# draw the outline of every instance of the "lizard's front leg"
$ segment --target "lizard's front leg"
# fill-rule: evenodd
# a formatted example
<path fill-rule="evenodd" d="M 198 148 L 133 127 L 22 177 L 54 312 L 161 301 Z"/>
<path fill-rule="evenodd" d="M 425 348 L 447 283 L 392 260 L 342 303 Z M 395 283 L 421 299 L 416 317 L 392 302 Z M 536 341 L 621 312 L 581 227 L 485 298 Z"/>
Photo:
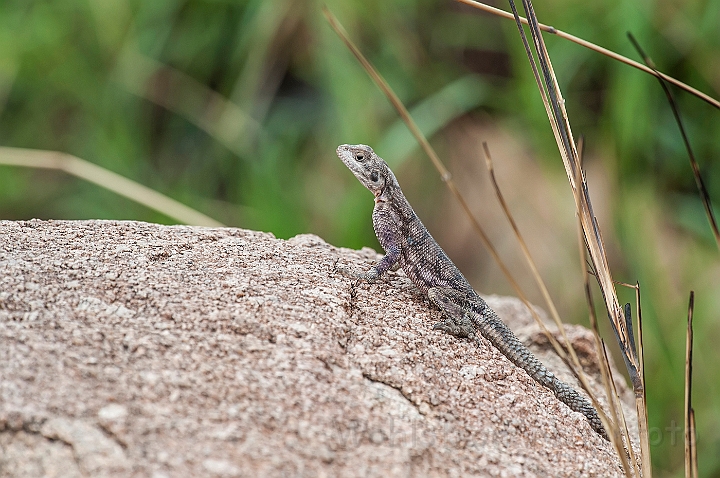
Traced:
<path fill-rule="evenodd" d="M 428 296 L 432 302 L 439 307 L 445 319 L 435 324 L 433 328 L 457 337 L 466 338 L 475 336 L 475 327 L 472 321 L 471 316 L 472 312 L 463 308 L 464 294 L 454 289 L 445 287 L 433 287 L 428 290 Z"/>
<path fill-rule="evenodd" d="M 395 270 L 399 267 L 400 249 L 399 247 L 393 247 L 386 249 L 386 255 L 373 267 L 366 272 L 365 273 L 343 267 L 337 267 L 338 272 L 349 277 L 373 282 L 383 274 L 389 270 Z"/>

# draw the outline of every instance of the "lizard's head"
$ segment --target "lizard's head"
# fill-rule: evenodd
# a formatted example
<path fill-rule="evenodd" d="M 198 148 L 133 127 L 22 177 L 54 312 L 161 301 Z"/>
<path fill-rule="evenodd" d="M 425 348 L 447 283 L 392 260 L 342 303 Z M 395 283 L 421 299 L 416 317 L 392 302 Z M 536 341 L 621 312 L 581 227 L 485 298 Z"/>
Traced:
<path fill-rule="evenodd" d="M 383 192 L 388 185 L 396 185 L 397 182 L 392 172 L 387 165 L 384 160 L 375 153 L 372 148 L 366 145 L 349 145 L 345 144 L 338 147 L 336 151 L 338 156 L 343 162 L 353 173 L 362 184 L 378 198 Z"/>

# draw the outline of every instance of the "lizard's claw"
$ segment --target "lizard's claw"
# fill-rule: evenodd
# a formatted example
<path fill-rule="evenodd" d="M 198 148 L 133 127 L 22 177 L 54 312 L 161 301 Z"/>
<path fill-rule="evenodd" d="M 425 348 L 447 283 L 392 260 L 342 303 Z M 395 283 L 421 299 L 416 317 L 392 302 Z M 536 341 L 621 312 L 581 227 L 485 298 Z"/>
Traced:
<path fill-rule="evenodd" d="M 458 321 L 451 317 L 434 324 L 433 330 L 438 330 L 451 335 L 462 338 L 467 338 L 475 335 L 475 329 L 472 321 L 464 317 Z"/>
<path fill-rule="evenodd" d="M 335 269 L 336 271 L 345 276 L 350 278 L 364 280 L 368 282 L 373 282 L 378 278 L 377 274 L 373 274 L 374 269 L 372 269 L 366 273 L 359 272 L 359 271 L 342 266 L 336 266 Z"/>

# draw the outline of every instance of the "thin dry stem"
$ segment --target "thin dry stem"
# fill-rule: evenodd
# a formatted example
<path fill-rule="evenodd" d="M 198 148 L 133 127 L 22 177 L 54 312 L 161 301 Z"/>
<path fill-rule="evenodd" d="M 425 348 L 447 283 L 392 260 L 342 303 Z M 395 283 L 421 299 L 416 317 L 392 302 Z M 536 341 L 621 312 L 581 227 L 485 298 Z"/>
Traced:
<path fill-rule="evenodd" d="M 529 0 L 522 0 L 535 50 L 542 74 L 542 82 L 539 77 L 534 57 L 528 46 L 523 27 L 513 0 L 510 0 L 510 5 L 538 85 L 555 138 L 562 158 L 575 200 L 582 231 L 583 238 L 592 262 L 610 320 L 624 355 L 625 362 L 634 381 L 637 374 L 636 354 L 630 345 L 632 342 L 625 316 L 619 304 L 608 263 L 602 236 L 592 209 L 587 185 L 573 137 L 565 105 L 540 29 L 532 4 Z M 618 454 L 622 461 L 626 474 L 639 473 L 635 466 L 629 467 L 620 443 L 614 441 Z M 618 415 L 623 413 L 622 408 L 617 409 L 613 405 L 613 400 L 608 398 L 613 410 L 616 426 L 625 422 L 618 419 Z M 598 348 L 598 355 L 602 357 L 605 351 Z M 622 431 L 628 436 L 627 428 Z"/>
<path fill-rule="evenodd" d="M 638 427 L 640 450 L 640 457 L 642 461 L 643 478 L 651 478 L 652 472 L 647 411 L 645 387 L 644 364 L 643 333 L 639 282 L 633 285 L 618 281 L 614 281 L 615 284 L 634 289 L 636 298 L 637 336 L 638 370 L 638 380 L 633 380 L 633 389 L 638 420 Z M 588 275 L 592 276 L 596 275 L 594 271 L 588 271 Z"/>
<path fill-rule="evenodd" d="M 568 365 L 580 381 L 583 387 L 594 402 L 597 403 L 596 397 L 593 396 L 593 392 L 588 383 L 577 355 L 567 335 L 563 324 L 558 312 L 546 286 L 538 270 L 535 262 L 505 200 L 496 178 L 491 155 L 487 143 L 482 143 L 485 155 L 485 161 L 496 196 L 506 217 L 510 224 L 519 243 L 524 256 L 530 268 L 534 278 L 540 289 L 552 317 L 562 336 L 565 341 L 566 347 L 570 354 L 574 367 L 568 363 Z"/>
<path fill-rule="evenodd" d="M 611 379 L 610 381 L 610 385 L 612 389 L 611 400 L 615 405 L 616 415 L 616 419 L 620 420 L 622 426 L 618 427 L 622 434 L 630 460 L 633 465 L 633 469 L 637 477 L 642 476 L 641 471 L 638 467 L 642 465 L 636 459 L 630 436 L 629 431 L 622 406 L 620 402 L 620 397 L 616 387 L 615 381 Z M 603 362 L 603 366 L 607 368 L 608 377 L 612 377 L 611 371 L 609 367 L 609 359 L 607 355 L 607 351 L 603 342 L 603 350 L 605 359 Z"/>
<path fill-rule="evenodd" d="M 440 174 L 441 178 L 446 182 L 451 189 L 457 191 L 452 181 L 450 173 L 439 158 L 403 104 L 381 75 L 377 71 L 374 67 L 365 57 L 350 39 L 345 30 L 334 15 L 330 11 L 326 6 L 322 6 L 322 10 L 329 24 L 376 84 L 386 96 L 397 111 L 425 152 L 429 157 Z M 466 204 L 463 208 L 468 210 Z M 460 200 L 463 205 L 465 200 Z"/>
<path fill-rule="evenodd" d="M 619 421 L 612 398 L 612 391 L 610 383 L 612 379 L 609 369 L 609 364 L 602 361 L 608 362 L 604 352 L 604 346 L 601 338 L 599 332 L 594 303 L 588 279 L 589 275 L 583 273 L 584 291 L 588 307 L 589 319 L 595 343 L 596 351 L 600 365 L 601 377 L 603 385 L 612 416 L 615 417 L 613 421 L 603 412 L 600 419 L 602 419 L 612 443 L 621 461 L 626 476 L 630 476 L 631 469 L 635 472 L 634 467 L 630 467 L 620 439 Z M 578 219 L 577 223 L 578 241 L 578 249 L 581 265 L 584 261 L 586 252 L 582 239 L 583 235 L 582 224 Z M 595 407 L 600 410 L 598 405 Z"/>
<path fill-rule="evenodd" d="M 643 330 L 640 287 L 639 282 L 636 282 L 635 290 L 636 300 L 637 333 L 638 375 L 643 388 L 637 389 L 633 383 L 638 421 L 639 436 L 643 474 L 643 478 L 651 478 L 652 474 L 651 457 L 649 439 L 649 432 L 645 380 Z"/>
<path fill-rule="evenodd" d="M 530 19 L 531 32 L 543 73 L 545 83 L 537 85 L 542 92 L 545 88 L 550 101 L 550 108 L 546 107 L 549 119 L 554 131 L 560 131 L 558 144 L 575 199 L 584 234 L 584 239 L 589 251 L 612 323 L 621 343 L 627 351 L 630 341 L 622 310 L 619 305 L 608 265 L 602 236 L 593 214 L 584 173 L 580 168 L 578 155 L 572 135 L 562 96 L 557 83 L 545 45 L 537 25 L 537 20 L 532 10 L 532 5 L 528 0 L 524 0 L 523 3 Z M 636 369 L 634 354 L 627 354 L 626 363 L 631 369 L 631 376 Z M 521 37 L 525 37 L 520 21 L 516 18 Z M 511 0 L 511 7 L 516 14 L 517 10 Z M 534 63 L 533 55 L 528 55 L 530 62 Z"/>
<path fill-rule="evenodd" d="M 692 368 L 693 346 L 693 333 L 694 291 L 690 291 L 686 336 L 685 378 L 685 447 L 684 451 L 685 463 L 685 476 L 688 478 L 697 478 L 697 453 L 695 447 L 695 442 L 696 434 L 694 420 L 694 411 L 692 407 Z"/>
<path fill-rule="evenodd" d="M 620 435 L 619 423 L 617 411 L 612 396 L 611 382 L 612 378 L 605 353 L 605 348 L 599 333 L 595 310 L 589 283 L 587 279 L 587 275 L 583 275 L 584 279 L 584 287 L 588 308 L 591 327 L 595 341 L 602 381 L 606 394 L 608 404 L 613 420 L 603 413 L 601 417 L 617 454 L 621 461 L 625 475 L 630 478 L 631 474 L 635 474 L 635 468 L 630 466 L 623 445 Z M 578 232 L 582 236 L 582 228 L 579 222 Z M 580 245 L 580 255 L 584 257 L 584 251 Z"/>
<path fill-rule="evenodd" d="M 36 168 L 60 170 L 98 185 L 174 219 L 183 224 L 214 227 L 223 227 L 223 224 L 171 198 L 127 178 L 87 161 L 65 153 L 60 152 L 4 147 L 0 147 L 0 164 Z"/>
<path fill-rule="evenodd" d="M 692 432 L 690 436 L 691 463 L 692 475 L 693 478 L 697 478 L 699 475 L 698 467 L 697 444 L 696 426 L 695 419 L 694 409 L 690 409 L 690 425 Z"/>
<path fill-rule="evenodd" d="M 606 373 L 609 379 L 610 386 L 612 391 L 609 401 L 613 414 L 622 425 L 617 428 L 622 434 L 622 440 L 619 444 L 625 443 L 624 451 L 628 454 L 623 453 L 619 456 L 629 456 L 632 471 L 635 476 L 639 478 L 643 475 L 638 467 L 641 465 L 636 460 L 623 410 L 620 402 L 620 398 L 616 388 L 614 380 L 612 380 L 612 373 L 609 367 L 609 360 L 605 344 L 603 341 L 603 352 L 605 360 L 601 361 L 601 365 L 606 368 Z"/>
<path fill-rule="evenodd" d="M 715 239 L 717 245 L 720 249 L 720 232 L 713 210 L 709 194 L 703 180 L 688 137 L 683 124 L 678 107 L 669 88 L 663 80 L 661 76 L 658 76 L 658 80 L 665 94 L 674 116 L 675 121 L 678 126 L 690 162 L 697 188 Z M 644 51 L 632 34 L 628 33 L 628 37 L 648 67 L 655 71 L 657 71 L 652 61 Z"/>
<path fill-rule="evenodd" d="M 545 32 L 552 34 L 575 43 L 584 47 L 602 54 L 651 75 L 655 76 L 671 83 L 717 108 L 720 109 L 720 101 L 670 76 L 648 67 L 640 63 L 607 49 L 590 42 L 547 25 L 539 24 L 540 29 Z M 498 16 L 509 19 L 513 19 L 513 14 L 497 8 L 472 0 L 456 0 L 459 2 Z M 520 17 L 520 21 L 525 24 L 528 24 L 527 19 Z"/>

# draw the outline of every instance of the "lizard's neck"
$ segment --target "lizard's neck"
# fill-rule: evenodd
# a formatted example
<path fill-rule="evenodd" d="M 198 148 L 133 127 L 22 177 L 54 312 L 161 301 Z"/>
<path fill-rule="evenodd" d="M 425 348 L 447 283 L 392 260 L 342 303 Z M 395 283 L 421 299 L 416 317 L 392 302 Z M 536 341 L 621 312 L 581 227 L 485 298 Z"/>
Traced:
<path fill-rule="evenodd" d="M 393 211 L 393 217 L 392 221 L 401 224 L 407 224 L 417 218 L 410 204 L 404 195 L 399 185 L 391 183 L 387 185 L 379 195 L 375 197 L 375 208 L 389 210 Z"/>

